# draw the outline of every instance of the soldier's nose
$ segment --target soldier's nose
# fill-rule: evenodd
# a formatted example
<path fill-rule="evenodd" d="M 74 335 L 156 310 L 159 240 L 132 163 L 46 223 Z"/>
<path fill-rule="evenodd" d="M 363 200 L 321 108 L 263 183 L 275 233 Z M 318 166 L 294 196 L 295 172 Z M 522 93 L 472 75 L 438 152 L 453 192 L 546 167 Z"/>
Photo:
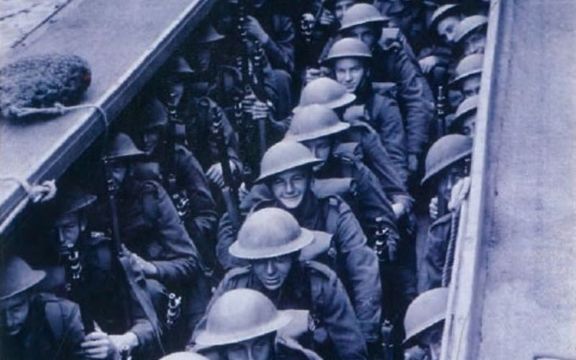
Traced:
<path fill-rule="evenodd" d="M 268 274 L 272 274 L 276 271 L 275 270 L 274 264 L 272 260 L 268 260 L 266 269 Z"/>

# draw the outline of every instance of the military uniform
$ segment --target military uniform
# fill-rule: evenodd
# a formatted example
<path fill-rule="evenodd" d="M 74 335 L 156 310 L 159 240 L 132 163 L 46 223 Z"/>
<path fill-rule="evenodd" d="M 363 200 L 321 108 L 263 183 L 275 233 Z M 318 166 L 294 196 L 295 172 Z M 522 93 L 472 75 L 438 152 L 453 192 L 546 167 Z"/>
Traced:
<path fill-rule="evenodd" d="M 366 114 L 366 118 L 361 119 L 368 123 L 378 134 L 398 175 L 405 185 L 408 176 L 407 161 L 407 143 L 403 120 L 397 102 L 392 98 L 375 93 L 372 89 L 367 89 L 367 96 L 359 96 L 357 102 L 365 106 Z"/>
<path fill-rule="evenodd" d="M 428 290 L 442 286 L 442 276 L 445 265 L 451 228 L 452 213 L 448 213 L 438 219 L 430 226 L 426 240 L 425 247 L 423 267 L 424 279 L 423 289 Z"/>
<path fill-rule="evenodd" d="M 430 125 L 434 115 L 434 102 L 433 95 L 430 88 L 417 65 L 412 62 L 403 50 L 385 50 L 377 44 L 372 51 L 373 59 L 373 63 L 378 65 L 373 66 L 372 77 L 375 82 L 392 82 L 398 84 L 398 101 L 403 117 L 406 131 L 407 147 L 408 153 L 420 156 L 423 154 L 429 140 Z"/>
<path fill-rule="evenodd" d="M 353 188 L 343 189 L 347 191 L 340 194 L 351 206 L 362 227 L 367 234 L 374 234 L 374 220 L 378 217 L 383 217 L 386 223 L 393 231 L 397 233 L 395 215 L 392 209 L 390 201 L 384 193 L 378 179 L 346 146 L 341 146 L 334 149 L 333 153 L 325 164 L 319 170 L 315 171 L 314 178 L 322 180 L 347 178 L 352 180 L 353 184 Z"/>
<path fill-rule="evenodd" d="M 345 290 L 335 273 L 325 266 L 313 261 L 299 263 L 295 263 L 289 276 L 280 290 L 272 294 L 265 288 L 251 271 L 249 267 L 232 269 L 226 275 L 216 290 L 208 307 L 208 313 L 215 300 L 228 290 L 240 288 L 247 288 L 256 290 L 266 295 L 280 310 L 289 309 L 302 309 L 310 311 L 315 326 L 314 336 L 315 340 L 329 341 L 335 352 L 333 359 L 367 359 L 366 349 L 363 341 L 357 341 L 363 338 L 358 322 Z M 203 329 L 206 320 L 204 318 L 199 324 L 196 331 Z M 314 346 L 305 346 L 314 350 Z"/>
<path fill-rule="evenodd" d="M 157 182 L 150 180 L 138 180 L 132 179 L 125 187 L 126 191 L 119 194 L 118 212 L 122 238 L 128 249 L 154 265 L 158 271 L 154 279 L 170 291 L 183 296 L 182 314 L 186 323 L 182 325 L 187 328 L 180 333 L 181 341 L 185 341 L 198 318 L 203 311 L 209 295 L 202 262 L 194 245 L 182 223 L 171 200 L 165 190 Z M 154 291 L 153 298 L 158 298 L 161 288 Z"/>
<path fill-rule="evenodd" d="M 362 153 L 362 161 L 374 174 L 379 180 L 386 195 L 394 202 L 404 202 L 407 206 L 411 205 L 412 200 L 406 189 L 407 170 L 405 160 L 404 163 L 404 172 L 398 171 L 398 167 L 394 164 L 389 153 L 382 143 L 380 137 L 371 126 L 361 121 L 353 121 L 350 128 L 338 137 L 344 142 L 356 142 L 361 147 Z"/>
<path fill-rule="evenodd" d="M 17 335 L 11 336 L 2 333 L 0 347 L 3 358 L 13 360 L 29 360 L 44 359 L 65 360 L 84 359 L 83 355 L 77 353 L 84 338 L 84 330 L 80 316 L 80 312 L 77 305 L 69 301 L 55 297 L 54 295 L 41 293 L 34 296 L 30 300 L 30 308 L 24 326 Z"/>
<path fill-rule="evenodd" d="M 349 207 L 341 198 L 334 196 L 319 198 L 310 193 L 305 196 L 302 204 L 295 210 L 289 210 L 303 228 L 326 232 L 333 235 L 331 247 L 327 254 L 318 259 L 336 272 L 346 288 L 353 305 L 366 341 L 371 342 L 377 341 L 379 332 L 381 288 L 378 273 L 378 261 L 373 251 L 368 247 L 366 238 L 356 218 Z M 220 224 L 218 246 L 217 244 L 219 259 L 225 268 L 230 268 L 242 263 L 228 253 L 228 248 L 236 238 L 236 233 L 230 224 L 229 217 L 225 214 Z M 253 210 L 269 207 L 283 207 L 276 200 L 264 200 L 271 197 L 268 187 L 264 185 L 255 185 L 249 197 L 255 202 L 249 207 Z"/>

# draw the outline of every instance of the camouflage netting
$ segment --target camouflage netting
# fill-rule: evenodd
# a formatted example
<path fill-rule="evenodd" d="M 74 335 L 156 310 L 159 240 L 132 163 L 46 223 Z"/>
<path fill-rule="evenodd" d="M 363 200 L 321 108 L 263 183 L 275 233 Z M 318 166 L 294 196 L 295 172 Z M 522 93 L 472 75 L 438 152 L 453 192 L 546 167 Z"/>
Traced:
<path fill-rule="evenodd" d="M 48 54 L 24 58 L 6 66 L 0 69 L 0 108 L 4 117 L 20 118 L 21 109 L 28 108 L 49 108 L 58 103 L 65 105 L 72 105 L 78 102 L 90 84 L 91 80 L 91 73 L 88 63 L 83 59 L 75 55 Z"/>

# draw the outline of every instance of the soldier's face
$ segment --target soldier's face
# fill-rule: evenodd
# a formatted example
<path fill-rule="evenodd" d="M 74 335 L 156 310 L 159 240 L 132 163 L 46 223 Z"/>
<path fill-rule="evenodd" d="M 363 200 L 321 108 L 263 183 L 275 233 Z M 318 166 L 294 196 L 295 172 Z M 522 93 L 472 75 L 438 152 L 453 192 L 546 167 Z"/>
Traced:
<path fill-rule="evenodd" d="M 196 48 L 194 53 L 191 59 L 191 65 L 196 71 L 201 72 L 205 72 L 209 70 L 212 59 L 212 51 L 211 53 L 212 46 L 208 45 L 201 48 Z"/>
<path fill-rule="evenodd" d="M 461 129 L 461 134 L 473 137 L 475 132 L 475 126 L 476 116 L 475 114 L 467 117 L 463 122 Z"/>
<path fill-rule="evenodd" d="M 360 40 L 366 44 L 368 48 L 372 49 L 379 39 L 380 34 L 376 31 L 375 27 L 368 25 L 358 25 L 351 28 L 348 32 L 350 37 L 354 37 Z"/>
<path fill-rule="evenodd" d="M 339 22 L 341 22 L 344 14 L 347 10 L 355 4 L 355 0 L 340 0 L 336 2 L 334 6 L 334 13 Z"/>
<path fill-rule="evenodd" d="M 260 259 L 252 261 L 252 270 L 264 287 L 269 290 L 272 291 L 279 289 L 285 281 L 292 267 L 293 259 L 292 253 L 285 255 L 267 259 Z"/>
<path fill-rule="evenodd" d="M 444 19 L 439 22 L 437 26 L 437 31 L 440 38 L 445 42 L 449 44 L 454 42 L 454 31 L 456 26 L 460 21 L 457 16 L 452 16 Z"/>
<path fill-rule="evenodd" d="M 125 179 L 127 175 L 128 171 L 128 167 L 126 163 L 122 161 L 116 161 L 111 164 L 111 170 L 110 168 L 112 180 L 117 188 L 121 186 Z"/>
<path fill-rule="evenodd" d="M 310 187 L 311 175 L 309 170 L 301 168 L 294 169 L 288 170 L 277 175 L 272 178 L 270 186 L 276 200 L 280 202 L 285 207 L 288 209 L 295 209 L 301 204 L 307 191 Z"/>
<path fill-rule="evenodd" d="M 337 60 L 334 64 L 334 72 L 336 79 L 340 84 L 344 85 L 349 93 L 353 93 L 359 88 L 363 81 L 366 75 L 366 69 L 363 62 L 359 59 L 353 58 L 344 58 Z"/>
<path fill-rule="evenodd" d="M 483 31 L 479 30 L 470 35 L 463 40 L 463 56 L 467 56 L 473 54 L 483 54 L 485 49 L 486 41 L 486 37 Z"/>
<path fill-rule="evenodd" d="M 450 201 L 451 193 L 452 189 L 457 182 L 465 176 L 464 171 L 464 167 L 459 164 L 454 164 L 444 171 L 444 173 L 440 180 L 439 185 L 438 192 L 446 201 Z"/>
<path fill-rule="evenodd" d="M 160 94 L 158 94 L 161 101 L 168 106 L 177 106 L 180 102 L 184 93 L 184 81 L 175 74 L 168 77 L 162 81 Z"/>
<path fill-rule="evenodd" d="M 463 80 L 462 85 L 462 93 L 465 99 L 479 94 L 480 88 L 481 76 L 479 75 L 475 75 L 467 78 Z"/>
<path fill-rule="evenodd" d="M 141 141 L 141 150 L 149 154 L 153 153 L 159 143 L 160 139 L 160 134 L 157 128 L 151 128 L 153 129 L 148 129 L 142 132 Z"/>
<path fill-rule="evenodd" d="M 268 360 L 274 358 L 273 344 L 274 340 L 274 333 L 268 334 L 252 339 L 227 346 L 225 350 L 227 360 Z"/>
<path fill-rule="evenodd" d="M 23 327 L 29 312 L 29 307 L 28 296 L 23 293 L 7 299 L 0 302 L 0 328 L 2 333 L 11 336 L 16 335 L 21 331 Z"/>
<path fill-rule="evenodd" d="M 322 161 L 319 165 L 315 166 L 315 170 L 316 169 L 320 168 L 328 159 L 331 153 L 332 147 L 333 142 L 331 137 L 327 136 L 316 139 L 314 139 L 302 142 L 312 153 L 316 158 Z"/>
<path fill-rule="evenodd" d="M 83 218 L 79 212 L 73 212 L 62 215 L 55 223 L 55 229 L 58 235 L 58 244 L 60 253 L 67 253 L 71 247 L 75 245 L 79 238 L 81 232 L 85 226 L 85 222 Z"/>
<path fill-rule="evenodd" d="M 438 360 L 440 357 L 441 346 L 443 326 L 435 326 L 425 331 L 419 338 L 418 342 L 421 347 L 428 350 L 428 353 L 431 360 Z"/>

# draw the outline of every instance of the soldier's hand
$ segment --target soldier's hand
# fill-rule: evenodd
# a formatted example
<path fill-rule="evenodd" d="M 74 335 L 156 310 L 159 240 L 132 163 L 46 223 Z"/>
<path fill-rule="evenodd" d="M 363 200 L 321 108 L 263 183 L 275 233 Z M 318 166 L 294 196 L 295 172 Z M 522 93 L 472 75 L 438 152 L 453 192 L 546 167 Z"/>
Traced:
<path fill-rule="evenodd" d="M 296 340 L 309 331 L 310 313 L 308 310 L 286 310 L 293 319 L 284 327 L 278 331 L 278 335 L 282 338 L 286 339 L 289 338 Z"/>
<path fill-rule="evenodd" d="M 247 16 L 246 24 L 246 28 L 249 35 L 250 35 L 261 43 L 263 44 L 267 42 L 269 40 L 269 36 L 268 35 L 264 30 L 257 19 L 252 16 Z"/>
<path fill-rule="evenodd" d="M 122 335 L 111 335 L 109 336 L 116 349 L 121 353 L 130 353 L 139 344 L 137 336 L 133 332 L 128 332 Z"/>
<path fill-rule="evenodd" d="M 420 68 L 421 68 L 424 74 L 426 74 L 430 73 L 433 69 L 439 62 L 439 58 L 436 56 L 431 55 L 423 58 L 419 61 Z"/>
<path fill-rule="evenodd" d="M 438 197 L 436 196 L 430 200 L 429 207 L 429 215 L 431 219 L 431 220 L 435 220 L 438 218 L 439 212 Z"/>
<path fill-rule="evenodd" d="M 105 333 L 99 331 L 95 331 L 87 335 L 84 340 L 80 345 L 80 352 L 85 358 L 90 359 L 105 359 L 115 353 L 118 353 L 118 349 L 116 348 L 114 344 L 111 340 L 110 336 Z"/>
<path fill-rule="evenodd" d="M 451 189 L 451 196 L 447 206 L 449 211 L 453 211 L 459 208 L 464 200 L 467 196 L 469 192 L 470 188 L 470 177 L 464 177 L 459 180 Z"/>
<path fill-rule="evenodd" d="M 307 68 L 305 71 L 305 80 L 306 84 L 322 76 L 322 72 L 321 69 L 317 68 Z"/>
<path fill-rule="evenodd" d="M 408 168 L 410 172 L 415 173 L 418 169 L 419 164 L 418 160 L 418 156 L 415 154 L 409 154 L 408 157 Z"/>
<path fill-rule="evenodd" d="M 156 266 L 134 253 L 130 254 L 131 258 L 131 262 L 133 266 L 136 271 L 140 271 L 147 277 L 154 277 L 158 272 Z"/>
<path fill-rule="evenodd" d="M 216 163 L 211 166 L 206 173 L 207 179 L 221 189 L 226 186 L 223 174 L 222 164 L 220 163 Z M 229 166 L 233 173 L 236 165 L 231 161 L 229 161 Z"/>
<path fill-rule="evenodd" d="M 247 188 L 245 183 L 243 181 L 239 187 L 238 192 L 239 202 L 242 203 L 248 195 L 249 194 L 249 190 Z"/>
<path fill-rule="evenodd" d="M 396 202 L 392 204 L 392 208 L 394 213 L 396 217 L 396 219 L 398 219 L 403 216 L 406 212 L 406 208 L 404 204 L 399 202 Z"/>
<path fill-rule="evenodd" d="M 365 117 L 365 107 L 362 105 L 352 105 L 347 108 L 344 113 L 343 117 L 344 121 L 351 123 L 359 120 Z"/>
<path fill-rule="evenodd" d="M 325 9 L 323 9 L 319 19 L 319 23 L 323 26 L 327 27 L 331 26 L 336 22 L 336 18 L 334 14 L 330 11 Z"/>

